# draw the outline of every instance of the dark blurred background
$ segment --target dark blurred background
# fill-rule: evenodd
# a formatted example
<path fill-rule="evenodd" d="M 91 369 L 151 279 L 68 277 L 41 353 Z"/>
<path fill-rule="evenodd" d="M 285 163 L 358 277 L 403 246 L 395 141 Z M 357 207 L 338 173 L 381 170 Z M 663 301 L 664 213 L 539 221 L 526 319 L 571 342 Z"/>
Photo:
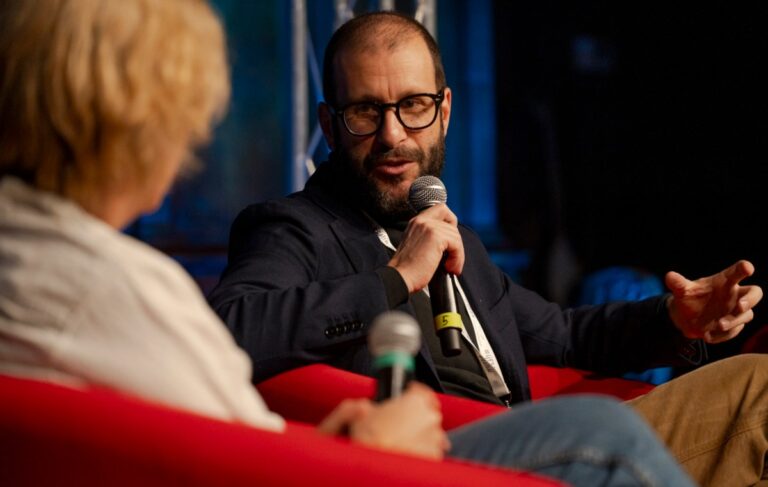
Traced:
<path fill-rule="evenodd" d="M 671 268 L 691 277 L 708 275 L 743 257 L 751 260 L 758 269 L 752 281 L 766 287 L 768 276 L 765 187 L 768 178 L 766 133 L 767 83 L 764 66 L 768 49 L 767 17 L 757 4 L 666 4 L 583 1 L 497 2 L 495 17 L 498 132 L 506 135 L 498 143 L 499 203 L 499 224 L 512 244 L 531 251 L 531 263 L 525 271 L 525 282 L 536 290 L 572 300 L 580 278 L 597 270 L 616 265 L 637 267 L 661 277 Z M 566 274 L 565 290 L 556 288 L 558 271 Z M 563 262 L 577 267 L 576 278 L 572 279 Z M 759 308 L 756 323 L 767 323 Z"/>
<path fill-rule="evenodd" d="M 753 281 L 768 289 L 768 240 L 766 212 L 768 84 L 764 66 L 768 51 L 767 17 L 759 4 L 687 5 L 585 1 L 437 1 L 437 34 L 454 98 L 445 179 L 450 205 L 462 221 L 477 229 L 499 263 L 519 282 L 562 304 L 576 304 L 586 277 L 611 266 L 633 269 L 659 280 L 672 268 L 692 278 L 710 274 L 744 257 L 758 267 Z M 234 97 L 227 118 L 217 130 L 215 142 L 199 154 L 206 164 L 200 173 L 179 183 L 159 212 L 142 219 L 126 231 L 175 256 L 208 291 L 224 265 L 229 226 L 238 211 L 250 203 L 287 194 L 293 185 L 290 167 L 290 2 L 276 1 L 214 0 L 229 32 Z M 332 0 L 306 1 L 311 43 L 318 60 L 332 31 L 334 15 Z M 397 1 L 397 9 L 412 14 L 414 2 Z M 726 354 L 750 335 L 713 351 Z M 313 108 L 320 97 L 310 88 L 310 104 Z M 758 306 L 756 324 L 768 323 Z M 376 7 L 360 1 L 356 11 Z M 325 146 L 314 155 L 321 161 Z"/>

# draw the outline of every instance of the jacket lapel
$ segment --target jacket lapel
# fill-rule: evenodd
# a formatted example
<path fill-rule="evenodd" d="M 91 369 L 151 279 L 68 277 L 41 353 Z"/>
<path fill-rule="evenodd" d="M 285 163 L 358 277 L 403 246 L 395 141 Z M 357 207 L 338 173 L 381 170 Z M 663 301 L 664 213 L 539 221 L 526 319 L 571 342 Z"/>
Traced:
<path fill-rule="evenodd" d="M 329 224 L 330 229 L 336 238 L 338 243 L 344 251 L 355 272 L 361 272 L 386 265 L 389 259 L 388 255 L 384 246 L 379 240 L 373 228 L 366 220 L 362 226 L 353 225 L 342 219 L 337 219 Z"/>

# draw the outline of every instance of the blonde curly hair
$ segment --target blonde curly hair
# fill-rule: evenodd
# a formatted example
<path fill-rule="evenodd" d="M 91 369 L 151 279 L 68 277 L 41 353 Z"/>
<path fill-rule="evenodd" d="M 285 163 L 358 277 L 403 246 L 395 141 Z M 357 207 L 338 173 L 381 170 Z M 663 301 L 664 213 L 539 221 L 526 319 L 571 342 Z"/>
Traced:
<path fill-rule="evenodd" d="M 204 0 L 3 0 L 0 4 L 0 177 L 10 173 L 41 189 L 75 199 L 86 198 L 98 188 L 112 188 L 127 183 L 141 184 L 150 178 L 169 141 L 188 143 L 188 149 L 209 139 L 212 122 L 222 116 L 229 97 L 229 79 L 225 37 L 219 20 Z"/>

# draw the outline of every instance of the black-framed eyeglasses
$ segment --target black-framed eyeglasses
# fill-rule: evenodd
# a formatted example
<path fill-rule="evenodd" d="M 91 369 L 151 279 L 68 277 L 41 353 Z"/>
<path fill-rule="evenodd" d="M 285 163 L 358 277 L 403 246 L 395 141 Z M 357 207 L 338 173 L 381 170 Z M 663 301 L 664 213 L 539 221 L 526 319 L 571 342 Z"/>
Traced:
<path fill-rule="evenodd" d="M 378 132 L 384 119 L 384 110 L 394 107 L 396 118 L 405 128 L 411 130 L 419 130 L 431 126 L 437 118 L 439 108 L 444 98 L 444 88 L 436 94 L 423 93 L 410 95 L 394 103 L 360 102 L 349 103 L 338 109 L 330 107 L 332 115 L 341 117 L 345 127 L 350 134 L 358 136 L 367 136 Z"/>

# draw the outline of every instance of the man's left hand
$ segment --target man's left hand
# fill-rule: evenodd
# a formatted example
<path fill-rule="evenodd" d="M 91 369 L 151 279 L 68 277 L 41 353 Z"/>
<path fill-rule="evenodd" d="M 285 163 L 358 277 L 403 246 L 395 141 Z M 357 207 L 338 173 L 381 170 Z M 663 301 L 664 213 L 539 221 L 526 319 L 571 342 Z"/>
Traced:
<path fill-rule="evenodd" d="M 754 285 L 741 285 L 740 282 L 754 273 L 754 266 L 745 259 L 716 274 L 692 281 L 675 272 L 668 272 L 664 281 L 673 294 L 668 303 L 668 309 L 672 320 L 687 338 L 700 338 L 709 343 L 717 343 L 729 340 L 739 334 L 747 323 L 753 319 L 754 315 L 752 308 L 762 299 L 763 293 L 761 287 Z"/>

